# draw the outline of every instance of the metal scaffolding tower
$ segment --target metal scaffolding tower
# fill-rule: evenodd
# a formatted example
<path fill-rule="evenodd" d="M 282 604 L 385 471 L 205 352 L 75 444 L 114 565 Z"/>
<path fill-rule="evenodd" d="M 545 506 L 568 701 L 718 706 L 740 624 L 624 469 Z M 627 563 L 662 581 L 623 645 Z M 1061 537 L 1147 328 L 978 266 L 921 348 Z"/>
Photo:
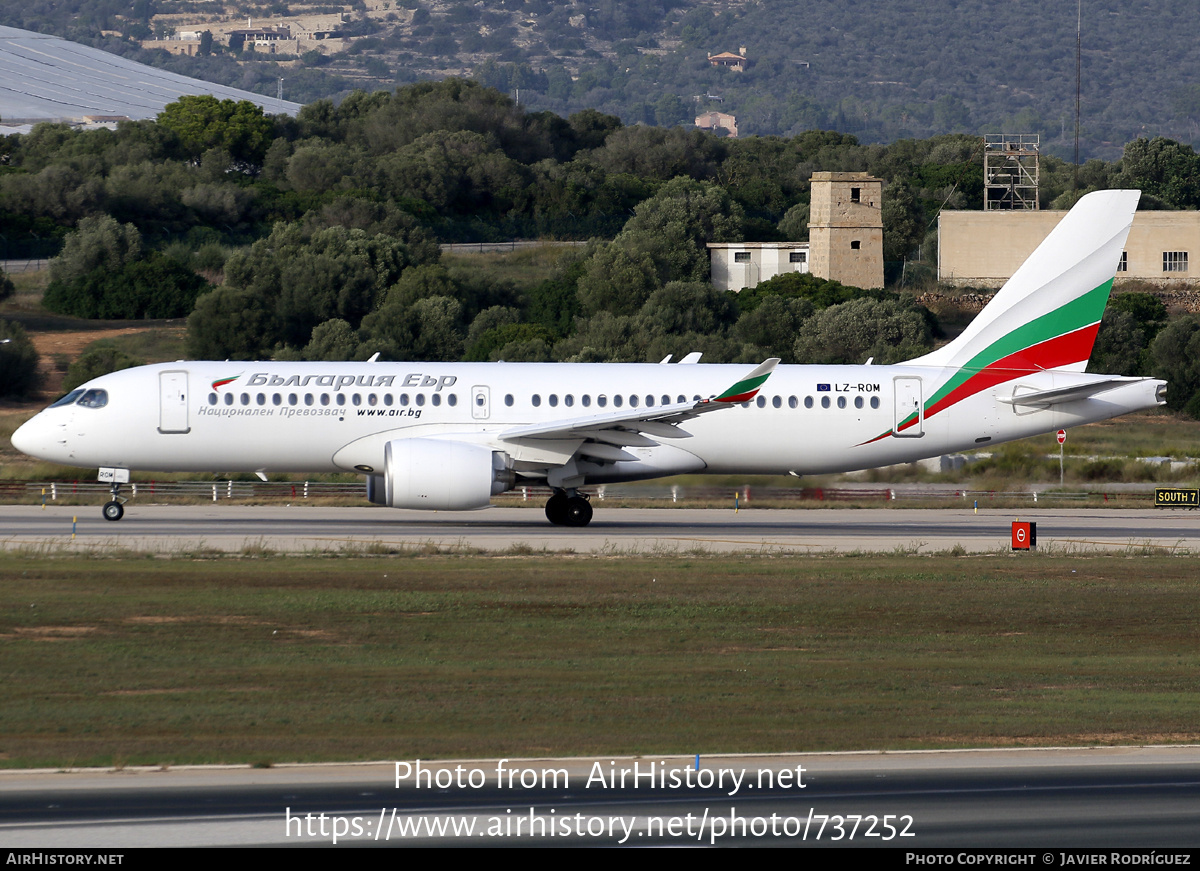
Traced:
<path fill-rule="evenodd" d="M 1040 136 L 1036 134 L 986 134 L 984 138 L 985 210 L 1039 210 L 1038 198 L 1040 159 L 1039 150 Z"/>

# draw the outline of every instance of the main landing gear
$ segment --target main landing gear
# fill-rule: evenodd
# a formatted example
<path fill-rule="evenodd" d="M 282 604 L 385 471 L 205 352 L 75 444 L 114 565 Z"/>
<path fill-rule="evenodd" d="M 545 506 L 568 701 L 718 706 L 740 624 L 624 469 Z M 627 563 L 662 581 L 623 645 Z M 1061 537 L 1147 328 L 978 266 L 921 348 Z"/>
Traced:
<path fill-rule="evenodd" d="M 546 504 L 545 511 L 547 518 L 552 524 L 574 527 L 584 527 L 592 520 L 593 510 L 587 498 L 573 490 L 557 490 L 550 498 Z"/>
<path fill-rule="evenodd" d="M 123 502 L 126 501 L 119 496 L 120 484 L 114 482 L 111 486 L 112 499 L 103 506 L 102 512 L 105 519 L 109 521 L 117 521 L 121 520 L 124 514 Z"/>

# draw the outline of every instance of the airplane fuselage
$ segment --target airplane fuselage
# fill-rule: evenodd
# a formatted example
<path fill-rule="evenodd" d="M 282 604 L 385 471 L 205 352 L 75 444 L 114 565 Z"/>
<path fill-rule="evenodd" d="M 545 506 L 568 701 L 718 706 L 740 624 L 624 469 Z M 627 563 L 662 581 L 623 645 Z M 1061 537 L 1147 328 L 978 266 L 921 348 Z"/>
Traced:
<path fill-rule="evenodd" d="M 355 472 L 375 475 L 383 468 L 385 444 L 396 439 L 445 439 L 489 446 L 512 457 L 518 472 L 529 477 L 577 447 L 554 438 L 500 439 L 512 427 L 697 401 L 745 372 L 745 365 L 677 364 L 247 363 L 178 362 L 123 370 L 84 385 L 107 395 L 102 408 L 68 404 L 44 410 L 13 436 L 18 447 L 43 459 L 71 465 L 154 471 L 231 472 Z M 935 366 L 778 366 L 754 400 L 683 423 L 678 437 L 638 439 L 619 448 L 632 458 L 612 461 L 602 455 L 581 457 L 587 484 L 629 480 L 686 472 L 806 475 L 870 468 L 982 447 L 1157 406 L 1159 381 L 1137 380 L 1095 396 L 1042 409 L 1025 409 L 1002 402 L 1016 390 L 1051 390 L 1097 377 L 1067 372 L 1038 372 L 975 394 L 932 414 L 922 406 L 951 373 Z M 904 427 L 916 408 L 918 420 Z"/>

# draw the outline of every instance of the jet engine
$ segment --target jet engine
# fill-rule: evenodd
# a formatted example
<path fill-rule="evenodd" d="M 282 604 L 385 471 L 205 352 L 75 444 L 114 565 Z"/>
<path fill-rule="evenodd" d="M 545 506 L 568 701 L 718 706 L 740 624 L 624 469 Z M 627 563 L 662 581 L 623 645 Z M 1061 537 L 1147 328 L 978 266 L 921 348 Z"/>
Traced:
<path fill-rule="evenodd" d="M 445 440 L 415 438 L 391 440 L 385 444 L 383 475 L 369 476 L 367 481 L 368 499 L 372 502 L 396 508 L 435 510 L 470 510 L 488 507 L 490 496 L 510 490 L 515 482 L 515 473 L 506 467 L 506 456 L 485 446 Z"/>

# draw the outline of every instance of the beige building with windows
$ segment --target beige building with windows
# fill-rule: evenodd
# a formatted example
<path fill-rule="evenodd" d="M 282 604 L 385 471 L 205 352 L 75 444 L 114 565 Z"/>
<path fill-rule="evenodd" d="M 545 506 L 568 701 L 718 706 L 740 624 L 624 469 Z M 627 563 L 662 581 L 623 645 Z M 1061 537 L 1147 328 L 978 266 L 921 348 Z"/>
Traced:
<path fill-rule="evenodd" d="M 949 284 L 994 287 L 1001 286 L 1068 212 L 1061 211 L 943 211 L 939 217 L 938 280 Z M 1135 216 L 1117 274 L 1118 279 L 1135 279 L 1164 284 L 1182 282 L 1200 285 L 1200 263 L 1191 258 L 1191 253 L 1200 253 L 1200 211 L 1138 211 Z"/>
<path fill-rule="evenodd" d="M 882 181 L 865 173 L 816 172 L 812 175 L 808 243 L 710 243 L 711 280 L 715 287 L 727 290 L 741 290 L 786 272 L 811 272 L 816 276 L 859 288 L 880 288 L 884 286 L 882 240 Z"/>

